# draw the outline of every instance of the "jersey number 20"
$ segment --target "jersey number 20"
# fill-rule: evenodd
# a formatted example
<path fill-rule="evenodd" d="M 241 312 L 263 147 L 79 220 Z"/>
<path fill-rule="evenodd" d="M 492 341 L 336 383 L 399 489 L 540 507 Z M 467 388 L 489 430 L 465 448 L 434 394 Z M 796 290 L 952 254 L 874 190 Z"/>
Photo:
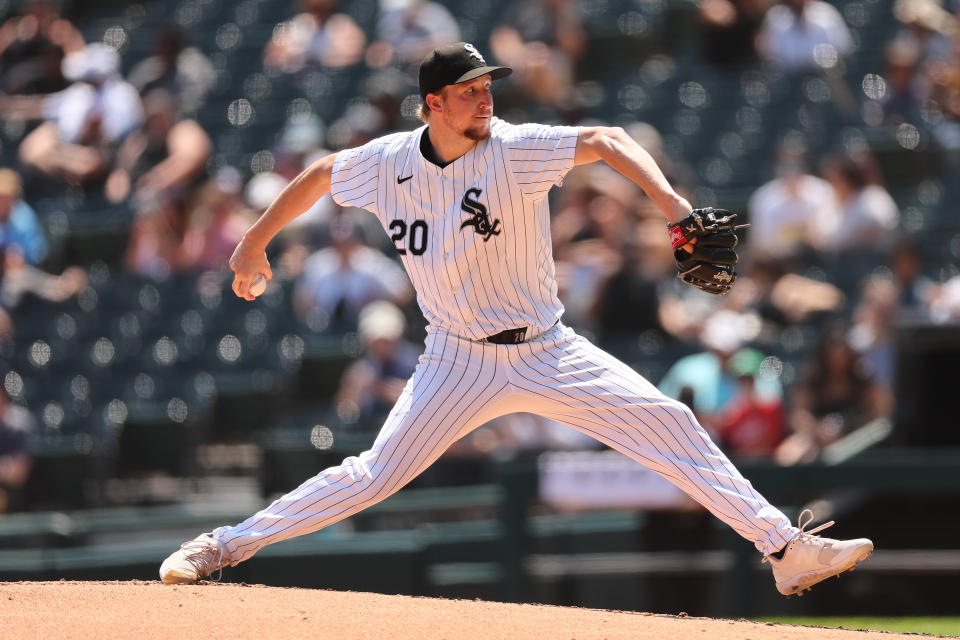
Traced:
<path fill-rule="evenodd" d="M 390 223 L 389 228 L 392 232 L 391 239 L 400 255 L 405 255 L 408 249 L 414 255 L 418 256 L 423 254 L 426 250 L 427 246 L 428 226 L 425 220 L 416 220 L 409 225 L 409 237 L 406 241 L 406 247 L 403 246 L 405 237 L 407 236 L 408 226 L 406 222 L 399 219 L 395 219 Z"/>

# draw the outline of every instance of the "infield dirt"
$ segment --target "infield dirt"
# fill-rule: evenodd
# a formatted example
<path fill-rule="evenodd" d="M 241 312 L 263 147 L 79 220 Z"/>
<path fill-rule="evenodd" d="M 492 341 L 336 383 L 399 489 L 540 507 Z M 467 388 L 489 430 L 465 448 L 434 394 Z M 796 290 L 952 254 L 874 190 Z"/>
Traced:
<path fill-rule="evenodd" d="M 232 640 L 365 639 L 413 640 L 573 639 L 696 640 L 891 640 L 921 637 L 916 635 L 829 629 L 591 609 L 455 600 L 216 583 L 193 586 L 165 586 L 158 582 L 60 582 L 0 582 L 0 637 L 6 640 L 136 639 L 140 640 L 228 638 Z"/>

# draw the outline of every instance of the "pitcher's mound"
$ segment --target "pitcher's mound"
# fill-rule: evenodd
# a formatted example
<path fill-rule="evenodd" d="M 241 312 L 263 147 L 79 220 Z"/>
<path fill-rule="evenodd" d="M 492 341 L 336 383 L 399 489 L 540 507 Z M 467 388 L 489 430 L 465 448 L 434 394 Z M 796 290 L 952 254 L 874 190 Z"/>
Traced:
<path fill-rule="evenodd" d="M 645 639 L 858 640 L 890 640 L 912 636 L 875 632 L 863 632 L 590 609 L 412 597 L 351 592 L 341 592 L 211 583 L 194 586 L 165 586 L 158 582 L 60 582 L 0 583 L 0 635 L 6 640 L 66 639 L 125 640 L 228 638 L 232 640 L 363 639 L 417 640 L 566 639 Z"/>

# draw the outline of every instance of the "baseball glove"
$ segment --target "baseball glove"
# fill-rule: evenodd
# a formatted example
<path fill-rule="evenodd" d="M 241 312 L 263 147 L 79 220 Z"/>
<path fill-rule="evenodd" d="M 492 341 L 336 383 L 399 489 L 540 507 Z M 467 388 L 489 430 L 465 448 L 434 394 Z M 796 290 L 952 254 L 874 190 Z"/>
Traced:
<path fill-rule="evenodd" d="M 750 225 L 737 225 L 733 222 L 737 214 L 725 210 L 709 207 L 693 210 L 690 215 L 678 222 L 667 224 L 680 279 L 687 283 L 711 294 L 723 295 L 729 292 L 736 279 L 734 267 L 738 260 L 735 250 L 738 240 L 735 231 Z M 691 242 L 692 252 L 683 246 Z"/>

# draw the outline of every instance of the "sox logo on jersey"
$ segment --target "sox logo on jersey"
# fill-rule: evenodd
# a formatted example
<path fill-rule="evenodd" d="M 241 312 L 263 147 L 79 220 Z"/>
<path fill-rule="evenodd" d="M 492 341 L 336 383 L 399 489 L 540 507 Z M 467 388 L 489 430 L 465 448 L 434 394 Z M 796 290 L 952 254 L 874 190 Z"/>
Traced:
<path fill-rule="evenodd" d="M 477 234 L 482 235 L 485 242 L 489 240 L 493 235 L 500 235 L 500 219 L 495 219 L 491 225 L 486 206 L 477 200 L 471 198 L 472 195 L 478 197 L 482 194 L 482 190 L 477 188 L 471 188 L 465 193 L 461 202 L 461 209 L 466 213 L 472 215 L 471 219 L 464 221 L 461 225 L 461 230 L 471 225 Z"/>

